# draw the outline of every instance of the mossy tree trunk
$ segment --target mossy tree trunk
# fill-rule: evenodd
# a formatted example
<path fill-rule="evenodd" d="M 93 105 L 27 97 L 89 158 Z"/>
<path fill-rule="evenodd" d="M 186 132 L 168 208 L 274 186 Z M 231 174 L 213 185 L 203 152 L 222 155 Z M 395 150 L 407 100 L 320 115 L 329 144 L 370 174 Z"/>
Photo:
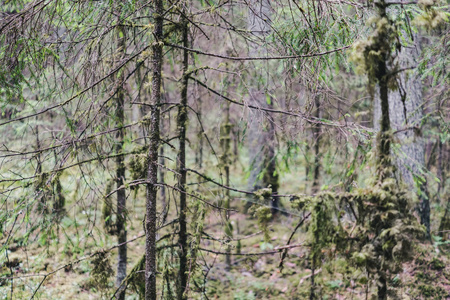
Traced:
<path fill-rule="evenodd" d="M 157 219 L 156 215 L 157 205 L 157 177 L 158 149 L 160 141 L 160 134 L 159 130 L 160 118 L 161 88 L 162 77 L 163 47 L 163 12 L 164 14 L 163 0 L 155 0 L 153 4 L 154 9 L 153 16 L 154 24 L 153 35 L 155 39 L 152 46 L 152 56 L 151 61 L 152 69 L 152 86 L 151 103 L 150 130 L 149 134 L 150 138 L 150 142 L 148 156 L 147 180 L 146 213 L 145 227 L 146 231 L 146 247 L 145 251 L 146 257 L 145 282 L 145 300 L 157 300 L 156 283 L 156 275 L 157 271 L 156 256 L 156 223 Z"/>
<path fill-rule="evenodd" d="M 116 177 L 117 197 L 116 233 L 118 240 L 118 244 L 122 244 L 118 248 L 118 256 L 117 269 L 116 286 L 120 287 L 123 280 L 126 276 L 127 260 L 127 245 L 125 243 L 127 239 L 126 222 L 126 193 L 125 189 L 121 188 L 124 184 L 125 180 L 125 171 L 124 156 L 118 155 L 116 158 Z M 125 78 L 125 72 L 120 72 L 117 80 L 119 84 L 117 92 L 115 117 L 116 125 L 119 129 L 116 134 L 115 149 L 114 148 L 116 154 L 123 152 L 125 131 L 123 128 L 125 119 L 124 110 L 124 90 L 122 85 Z M 126 36 L 126 32 L 122 26 L 117 26 L 117 50 L 119 54 L 118 57 L 119 62 L 125 57 L 126 51 Z M 119 299 L 125 299 L 125 293 L 123 291 L 119 293 Z"/>
<path fill-rule="evenodd" d="M 378 180 L 382 181 L 392 176 L 391 156 L 390 152 L 392 135 L 389 111 L 389 106 L 388 67 L 387 65 L 391 55 L 391 46 L 389 42 L 389 23 L 386 11 L 387 5 L 383 0 L 376 3 L 379 20 L 386 20 L 386 25 L 379 30 L 377 38 L 374 44 L 374 48 L 378 51 L 379 55 L 375 61 L 373 67 L 375 68 L 374 79 L 378 84 L 378 92 L 380 99 L 381 112 L 380 129 L 377 138 L 377 172 Z M 383 266 L 379 262 L 378 269 L 378 299 L 383 300 L 387 299 L 387 281 Z M 382 232 L 376 232 L 378 236 Z"/>
<path fill-rule="evenodd" d="M 273 215 L 278 212 L 279 202 L 279 197 L 277 197 L 279 185 L 279 176 L 277 172 L 276 163 L 276 159 L 275 142 L 276 138 L 275 131 L 275 121 L 272 116 L 269 116 L 266 121 L 267 125 L 266 145 L 264 153 L 266 170 L 264 171 L 263 182 L 263 187 L 271 187 L 272 193 L 271 201 L 272 213 Z M 272 98 L 268 107 L 273 110 L 273 100 Z"/>
<path fill-rule="evenodd" d="M 220 142 L 222 150 L 221 161 L 225 174 L 225 185 L 230 187 L 230 177 L 231 151 L 231 134 L 230 111 L 230 102 L 227 102 L 226 107 L 226 112 L 225 123 L 221 126 L 220 135 Z M 226 228 L 225 233 L 227 237 L 231 239 L 233 235 L 233 230 L 230 219 L 230 211 L 225 211 Z M 226 188 L 224 197 L 225 199 L 224 207 L 229 210 L 230 206 L 230 190 Z M 231 254 L 230 256 L 231 248 L 228 244 L 227 249 L 226 262 L 228 269 L 231 265 Z"/>
<path fill-rule="evenodd" d="M 430 234 L 430 211 L 429 196 L 427 188 L 427 183 L 424 171 L 425 165 L 425 144 L 421 136 L 419 127 L 423 117 L 423 106 L 424 102 L 422 90 L 423 90 L 420 76 L 416 70 L 408 74 L 401 72 L 397 78 L 398 89 L 389 92 L 389 107 L 390 119 L 392 130 L 397 131 L 395 137 L 400 143 L 399 153 L 395 157 L 393 163 L 398 171 L 398 176 L 407 185 L 410 190 L 416 190 L 420 200 L 419 212 L 420 212 L 421 223 L 426 226 L 428 238 Z M 421 36 L 413 33 L 412 37 L 414 43 L 409 47 L 401 49 L 398 58 L 399 67 L 403 69 L 411 68 L 417 65 L 421 50 Z M 379 130 L 380 108 L 380 101 L 379 97 L 375 97 L 374 118 L 374 127 Z"/>
<path fill-rule="evenodd" d="M 187 256 L 189 250 L 187 240 L 187 231 L 186 218 L 187 214 L 186 191 L 186 181 L 187 177 L 186 164 L 186 134 L 188 119 L 188 113 L 187 108 L 188 100 L 187 96 L 189 75 L 188 76 L 189 58 L 189 53 L 187 50 L 183 50 L 183 59 L 182 68 L 183 74 L 181 80 L 181 89 L 180 94 L 181 98 L 181 102 L 178 109 L 178 115 L 177 119 L 178 133 L 180 144 L 177 160 L 179 177 L 178 182 L 178 187 L 180 191 L 180 212 L 179 217 L 180 229 L 178 237 L 180 264 L 178 276 L 177 296 L 178 300 L 188 299 L 186 294 L 188 281 Z M 183 17 L 181 25 L 183 44 L 184 47 L 189 47 L 189 24 L 187 19 Z M 185 0 L 184 17 L 186 14 L 186 7 L 189 3 Z"/>
<path fill-rule="evenodd" d="M 36 159 L 36 174 L 39 174 L 41 177 L 40 181 L 42 181 L 36 186 L 39 188 L 43 187 L 45 183 L 45 178 L 42 173 L 42 165 L 41 152 L 37 152 Z M 38 205 L 38 210 L 44 214 L 48 214 L 47 201 L 47 194 L 43 188 L 44 192 L 41 193 L 41 194 Z M 41 147 L 39 136 L 39 125 L 36 125 L 36 150 L 38 151 Z M 37 192 L 41 192 L 38 189 Z M 38 118 L 35 119 L 38 121 Z"/>
<path fill-rule="evenodd" d="M 318 192 L 320 189 L 319 185 L 320 171 L 320 158 L 321 160 L 320 152 L 321 130 L 321 124 L 319 123 L 313 128 L 314 148 L 314 164 L 313 179 L 312 190 L 313 194 Z M 315 116 L 318 120 L 320 118 L 321 110 L 320 103 L 320 99 L 319 95 L 314 95 L 314 101 L 316 110 L 315 112 Z"/>
<path fill-rule="evenodd" d="M 188 78 L 189 54 L 187 50 L 183 50 L 182 74 L 181 87 L 181 101 L 178 112 L 177 123 L 179 133 L 179 150 L 177 159 L 179 178 L 178 183 L 180 204 L 179 221 L 180 226 L 179 231 L 179 268 L 177 292 L 177 296 L 178 300 L 182 300 L 187 299 L 186 291 L 188 282 L 187 265 L 188 244 L 187 243 L 187 210 L 186 183 L 187 179 L 186 162 L 186 135 L 188 119 L 187 105 L 188 103 L 187 95 L 188 87 Z M 188 40 L 188 20 L 183 17 L 182 22 L 182 38 L 184 47 L 189 47 Z M 188 5 L 187 0 L 184 5 Z M 186 16 L 186 7 L 184 10 Z"/>

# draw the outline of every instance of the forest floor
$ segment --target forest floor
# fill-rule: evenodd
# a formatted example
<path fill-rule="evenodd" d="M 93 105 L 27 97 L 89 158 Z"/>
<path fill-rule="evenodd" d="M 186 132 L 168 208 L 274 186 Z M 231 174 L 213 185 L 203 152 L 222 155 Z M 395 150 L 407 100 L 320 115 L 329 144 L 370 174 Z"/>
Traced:
<path fill-rule="evenodd" d="M 11 290 L 11 280 L 0 279 L 0 299 L 11 299 L 9 295 L 13 293 L 13 299 L 30 299 L 36 290 L 35 299 L 110 299 L 114 291 L 114 276 L 109 277 L 105 286 L 101 288 L 90 275 L 94 266 L 91 258 L 76 262 L 81 258 L 86 257 L 102 248 L 107 249 L 115 244 L 115 238 L 101 233 L 101 228 L 93 228 L 81 235 L 77 232 L 88 223 L 88 218 L 75 222 L 65 217 L 60 224 L 59 236 L 63 236 L 59 242 L 56 236 L 36 237 L 37 241 L 26 247 L 20 246 L 20 238 L 13 240 L 8 251 L 8 263 L 4 263 L 1 268 L 1 274 L 5 277 L 13 274 L 13 290 Z M 225 255 L 201 251 L 198 258 L 203 264 L 201 275 L 207 274 L 203 287 L 192 287 L 192 290 L 203 290 L 203 292 L 190 293 L 192 299 L 309 299 L 311 277 L 305 233 L 300 229 L 291 242 L 291 245 L 306 244 L 289 250 L 288 255 L 284 261 L 284 269 L 280 271 L 280 254 L 252 255 L 237 255 L 236 242 L 232 242 L 231 267 L 226 266 Z M 394 276 L 390 285 L 395 287 L 400 299 L 450 299 L 450 259 L 441 251 L 445 250 L 436 243 L 418 244 L 413 262 L 405 264 L 402 272 Z M 375 290 L 374 282 L 369 281 L 369 287 L 364 280 L 364 274 L 352 268 L 343 260 L 337 259 L 333 264 L 325 265 L 315 271 L 316 291 L 321 299 L 370 299 Z M 270 252 L 275 247 L 285 246 L 299 219 L 296 215 L 278 214 L 270 224 L 270 243 L 264 243 L 262 234 L 255 219 L 251 218 L 246 214 L 234 212 L 231 217 L 237 237 L 248 237 L 241 240 L 241 254 Z M 212 237 L 202 242 L 201 247 L 218 252 L 226 252 L 227 245 L 220 241 L 224 236 L 224 224 L 222 215 L 213 212 L 206 215 L 204 231 Z M 129 271 L 144 253 L 144 239 L 138 237 L 143 235 L 142 220 L 143 207 L 135 206 L 133 211 L 140 212 L 133 217 L 127 239 L 139 238 L 129 244 Z M 109 260 L 114 267 L 117 251 L 113 250 Z M 126 299 L 139 299 L 136 295 L 129 294 Z M 171 230 L 167 228 L 160 235 L 160 237 Z M 47 276 L 36 276 L 36 274 L 51 274 Z M 324 255 L 332 255 L 324 250 Z M 66 264 L 76 261 L 72 266 Z M 5 237 L 0 242 L 5 243 Z"/>
<path fill-rule="evenodd" d="M 231 264 L 227 265 L 225 255 L 228 245 L 225 241 L 225 218 L 224 213 L 208 207 L 202 229 L 208 236 L 204 235 L 200 247 L 213 252 L 199 251 L 197 255 L 199 266 L 193 276 L 194 282 L 190 287 L 189 299 L 226 299 L 241 300 L 264 299 L 310 299 L 312 273 L 309 258 L 308 237 L 305 230 L 308 222 L 302 225 L 289 244 L 297 246 L 290 249 L 280 270 L 281 253 L 263 254 L 288 245 L 288 240 L 294 229 L 303 217 L 302 213 L 290 208 L 290 202 L 286 199 L 281 204 L 281 210 L 269 224 L 269 243 L 265 242 L 257 219 L 243 212 L 248 199 L 233 197 L 230 206 L 237 211 L 230 213 L 234 240 L 230 242 Z M 73 201 L 68 193 L 66 206 L 67 214 L 60 220 L 59 225 L 47 226 L 56 222 L 44 222 L 44 217 L 36 213 L 33 220 L 26 220 L 23 215 L 19 215 L 16 226 L 7 223 L 5 228 L 15 228 L 8 245 L 8 257 L 2 252 L 0 271 L 0 299 L 22 299 L 47 299 L 111 299 L 115 291 L 114 278 L 117 249 L 113 249 L 108 256 L 111 269 L 105 268 L 107 276 L 103 278 L 93 277 L 93 271 L 97 266 L 92 255 L 104 249 L 110 249 L 116 245 L 116 237 L 105 233 L 101 219 L 101 206 L 88 200 L 84 203 Z M 389 285 L 395 288 L 399 299 L 450 299 L 450 258 L 446 242 L 433 239 L 433 243 L 417 243 L 413 260 L 403 266 L 403 271 L 393 275 Z M 335 257 L 334 261 L 324 264 L 315 270 L 316 295 L 321 299 L 371 299 L 377 290 L 374 281 L 366 279 L 366 274 L 350 265 L 344 257 Z M 131 192 L 128 196 L 128 240 L 134 240 L 128 244 L 128 272 L 142 257 L 145 251 L 143 224 L 145 191 L 141 188 L 138 193 Z M 305 190 L 304 186 L 297 187 L 298 182 L 306 183 L 306 178 L 286 177 L 281 188 L 287 194 Z M 176 211 L 171 191 L 166 194 L 170 207 L 166 223 L 176 219 Z M 212 189 L 202 193 L 209 195 L 215 205 L 221 205 L 222 192 Z M 233 174 L 242 174 L 234 178 L 234 183 L 246 182 L 243 171 L 244 167 L 237 164 Z M 39 229 L 29 236 L 23 235 L 29 223 L 37 224 Z M 175 227 L 168 226 L 160 230 L 159 237 L 175 232 Z M 323 249 L 323 256 L 334 257 L 333 249 Z M 128 292 L 127 299 L 138 299 L 137 293 Z M 0 242 L 3 246 L 10 235 L 6 231 Z M 188 225 L 191 231 L 197 220 L 190 219 Z M 176 245 L 177 238 L 176 234 L 168 241 Z M 195 201 L 191 198 L 191 214 L 194 210 Z M 162 281 L 157 283 L 159 292 L 163 285 Z M 301 174 L 301 170 L 292 169 L 293 173 Z M 236 239 L 240 239 L 240 250 Z"/>

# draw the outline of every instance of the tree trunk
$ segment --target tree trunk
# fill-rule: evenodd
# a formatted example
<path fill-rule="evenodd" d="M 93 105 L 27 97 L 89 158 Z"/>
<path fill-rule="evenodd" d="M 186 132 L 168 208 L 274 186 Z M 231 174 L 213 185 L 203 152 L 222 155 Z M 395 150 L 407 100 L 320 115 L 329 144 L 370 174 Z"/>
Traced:
<path fill-rule="evenodd" d="M 400 141 L 400 150 L 395 157 L 394 164 L 399 172 L 397 172 L 397 177 L 402 179 L 410 190 L 416 190 L 420 200 L 420 205 L 419 210 L 422 224 L 426 226 L 428 237 L 430 233 L 430 207 L 426 179 L 423 171 L 425 167 L 425 144 L 421 136 L 419 127 L 423 117 L 423 107 L 422 84 L 420 77 L 416 70 L 411 74 L 407 75 L 404 71 L 397 77 L 398 89 L 389 93 L 389 108 L 391 128 L 394 132 L 398 131 L 395 135 L 396 140 Z M 415 33 L 412 47 L 402 49 L 399 55 L 399 64 L 401 69 L 411 68 L 415 66 L 420 55 L 420 36 Z M 374 126 L 379 130 L 380 100 L 377 96 L 375 99 L 375 109 Z"/>
<path fill-rule="evenodd" d="M 158 148 L 160 140 L 160 134 L 159 130 L 160 116 L 161 91 L 163 51 L 163 0 L 155 0 L 153 17 L 154 21 L 154 26 L 153 35 L 155 39 L 152 46 L 152 87 L 151 104 L 150 129 L 149 135 L 150 141 L 148 156 L 147 185 L 146 208 L 146 219 L 145 223 L 146 235 L 146 259 L 145 282 L 145 300 L 156 300 L 157 296 L 156 291 L 156 274 L 157 270 L 156 259 L 156 230 L 157 178 Z"/>
<path fill-rule="evenodd" d="M 225 123 L 221 126 L 220 135 L 220 141 L 222 153 L 221 158 L 221 163 L 224 169 L 225 173 L 225 185 L 230 187 L 230 180 L 231 148 L 231 135 L 230 112 L 230 101 L 226 105 L 226 114 Z M 225 233 L 228 238 L 231 239 L 233 235 L 233 229 L 230 220 L 230 211 L 225 211 L 226 228 Z M 224 197 L 225 199 L 225 203 L 224 205 L 226 209 L 230 209 L 230 190 L 226 188 Z M 227 247 L 226 264 L 228 270 L 231 266 L 231 248 L 229 244 Z"/>
<path fill-rule="evenodd" d="M 127 245 L 125 243 L 127 239 L 127 234 L 125 226 L 126 218 L 126 193 L 125 189 L 121 188 L 124 184 L 125 178 L 125 171 L 124 156 L 118 155 L 116 158 L 116 177 L 117 197 L 116 233 L 118 238 L 118 244 L 124 244 L 118 247 L 118 258 L 117 269 L 116 286 L 120 287 L 123 280 L 126 276 L 127 258 Z M 119 129 L 116 134 L 115 153 L 117 154 L 123 152 L 125 130 L 123 129 L 124 123 L 124 90 L 122 85 L 125 78 L 123 71 L 117 79 L 120 85 L 118 87 L 116 102 L 116 125 Z M 124 58 L 126 51 L 125 46 L 126 37 L 124 27 L 119 26 L 117 30 L 117 36 L 118 40 L 117 45 L 119 54 L 119 61 Z M 125 299 L 125 294 L 122 288 L 120 288 L 119 299 Z"/>
<path fill-rule="evenodd" d="M 378 92 L 381 109 L 380 131 L 377 136 L 377 172 L 378 180 L 383 181 L 391 176 L 391 157 L 390 149 L 392 136 L 390 132 L 391 128 L 390 123 L 389 105 L 388 70 L 387 62 L 391 54 L 390 49 L 391 45 L 388 44 L 388 32 L 384 32 L 379 38 L 376 50 L 380 50 L 380 57 L 376 63 L 376 67 L 375 78 L 378 84 Z M 378 287 L 378 300 L 387 300 L 387 284 L 381 264 L 378 264 L 378 272 L 380 275 Z M 379 18 L 387 18 L 385 2 L 382 0 L 377 3 L 378 15 Z"/>
<path fill-rule="evenodd" d="M 387 298 L 387 281 L 384 274 L 380 274 L 379 276 L 378 283 L 378 292 L 377 292 L 379 300 L 386 300 Z"/>
<path fill-rule="evenodd" d="M 47 192 L 43 189 L 38 205 L 38 210 L 44 214 L 44 215 L 48 213 Z M 36 158 L 37 162 L 36 169 L 36 174 L 38 174 L 42 177 L 42 165 L 41 152 L 37 152 Z M 38 151 L 41 147 L 40 141 L 39 138 L 39 125 L 36 125 L 36 150 Z M 40 185 L 44 186 L 46 180 L 43 176 L 40 180 L 41 181 Z"/>
<path fill-rule="evenodd" d="M 164 224 L 166 221 L 168 214 L 168 208 L 169 210 L 168 204 L 166 200 L 167 196 L 166 195 L 166 187 L 164 186 L 165 182 L 165 176 L 166 172 L 165 167 L 166 160 L 165 155 L 165 148 L 163 143 L 161 143 L 159 151 L 159 166 L 160 164 L 159 173 L 159 181 L 161 184 L 160 189 L 160 193 L 161 205 L 163 210 L 161 223 Z M 164 140 L 166 137 L 167 129 L 164 117 L 160 117 L 160 135 Z M 161 103 L 165 102 L 165 98 L 161 96 Z"/>
<path fill-rule="evenodd" d="M 320 189 L 319 185 L 320 169 L 320 150 L 321 128 L 321 124 L 319 123 L 313 128 L 314 148 L 314 168 L 313 179 L 312 192 L 313 194 L 317 193 Z M 319 119 L 320 117 L 320 100 L 319 95 L 314 95 L 314 98 L 316 110 L 315 117 Z"/>
<path fill-rule="evenodd" d="M 187 299 L 186 291 L 187 289 L 187 255 L 188 251 L 187 238 L 187 231 L 186 216 L 187 212 L 186 193 L 186 181 L 187 177 L 186 164 L 186 129 L 188 120 L 187 105 L 188 73 L 189 55 L 188 50 L 183 50 L 183 54 L 181 90 L 181 101 L 179 108 L 177 122 L 179 133 L 179 145 L 178 160 L 177 158 L 179 176 L 178 187 L 180 190 L 180 206 L 179 221 L 180 225 L 178 242 L 180 247 L 179 252 L 180 261 L 178 279 L 179 281 L 177 289 L 177 299 L 182 300 Z M 182 24 L 182 29 L 183 47 L 189 47 L 188 40 L 188 20 L 183 17 Z M 186 9 L 183 10 L 186 14 Z"/>

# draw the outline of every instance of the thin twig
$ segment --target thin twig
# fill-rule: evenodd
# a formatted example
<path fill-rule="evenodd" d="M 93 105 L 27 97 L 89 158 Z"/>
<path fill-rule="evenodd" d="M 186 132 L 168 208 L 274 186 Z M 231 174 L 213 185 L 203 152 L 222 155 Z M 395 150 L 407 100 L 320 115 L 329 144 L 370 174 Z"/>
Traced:
<path fill-rule="evenodd" d="M 322 56 L 330 54 L 341 51 L 347 49 L 351 47 L 351 45 L 349 45 L 339 48 L 323 52 L 317 53 L 308 54 L 294 55 L 283 56 L 263 57 L 237 57 L 229 56 L 218 54 L 211 53 L 199 50 L 189 48 L 179 45 L 173 44 L 165 41 L 164 45 L 172 47 L 189 51 L 198 54 L 215 57 L 221 58 L 229 60 L 239 61 L 260 60 L 280 60 L 300 58 L 308 58 Z"/>
<path fill-rule="evenodd" d="M 301 226 L 305 221 L 305 220 L 309 218 L 311 214 L 311 212 L 310 211 L 307 215 L 302 218 L 293 231 L 290 236 L 288 240 L 287 245 L 289 245 L 292 239 L 296 232 Z M 284 259 L 285 259 L 287 255 L 288 249 L 286 249 L 283 252 L 279 266 L 281 272 L 283 268 Z"/>

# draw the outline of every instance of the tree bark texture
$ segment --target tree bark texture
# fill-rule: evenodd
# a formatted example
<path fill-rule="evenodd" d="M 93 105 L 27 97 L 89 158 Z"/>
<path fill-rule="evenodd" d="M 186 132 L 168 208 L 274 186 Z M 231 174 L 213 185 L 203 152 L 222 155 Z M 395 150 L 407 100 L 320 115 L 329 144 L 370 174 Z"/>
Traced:
<path fill-rule="evenodd" d="M 391 55 L 390 46 L 388 40 L 387 32 L 379 37 L 378 44 L 376 45 L 381 54 L 376 63 L 376 71 L 375 76 L 378 83 L 378 92 L 381 109 L 380 131 L 377 137 L 377 170 L 378 180 L 382 181 L 391 175 L 389 170 L 391 166 L 391 155 L 390 151 L 391 145 L 391 130 L 389 105 L 388 68 L 387 63 Z M 387 284 L 381 264 L 377 266 L 380 277 L 378 281 L 378 300 L 387 300 Z M 385 1 L 382 0 L 376 4 L 379 18 L 387 18 Z"/>
<path fill-rule="evenodd" d="M 394 164 L 398 170 L 397 177 L 402 179 L 410 190 L 416 190 L 420 200 L 420 205 L 419 209 L 422 224 L 426 226 L 428 234 L 430 233 L 430 207 L 425 177 L 422 171 L 425 166 L 425 143 L 421 136 L 419 127 L 423 117 L 423 103 L 422 83 L 418 72 L 414 70 L 408 74 L 404 71 L 399 74 L 397 79 L 398 89 L 389 93 L 389 102 L 388 106 L 390 118 L 391 127 L 394 132 L 398 131 L 395 135 L 395 139 L 399 141 L 400 146 L 394 157 L 395 157 Z M 414 44 L 410 47 L 402 49 L 399 55 L 399 65 L 400 69 L 404 69 L 411 68 L 417 65 L 420 54 L 420 36 L 414 33 Z M 381 97 L 375 97 L 374 114 L 374 126 L 378 131 L 380 128 Z"/>
<path fill-rule="evenodd" d="M 231 134 L 230 111 L 230 104 L 229 101 L 226 105 L 226 112 L 225 123 L 221 126 L 220 133 L 220 141 L 222 153 L 221 158 L 221 163 L 223 166 L 225 173 L 225 185 L 230 187 L 230 177 L 231 151 Z M 227 237 L 231 239 L 233 234 L 232 226 L 230 220 L 230 211 L 225 211 L 226 229 L 225 233 Z M 230 190 L 226 189 L 224 197 L 225 201 L 224 205 L 228 210 L 230 207 L 230 203 L 231 199 L 230 194 Z M 230 269 L 231 265 L 231 246 L 228 244 L 227 249 L 226 261 L 227 269 Z"/>
<path fill-rule="evenodd" d="M 179 268 L 177 292 L 177 299 L 182 300 L 187 299 L 186 291 L 187 289 L 187 280 L 188 276 L 187 271 L 187 256 L 188 252 L 186 214 L 187 216 L 186 189 L 187 172 L 186 169 L 186 132 L 188 119 L 187 104 L 188 77 L 189 55 L 188 50 L 183 50 L 183 58 L 182 69 L 183 73 L 181 83 L 181 102 L 179 108 L 177 122 L 179 134 L 179 145 L 178 160 L 177 158 L 179 176 L 178 187 L 180 191 L 179 195 L 180 203 L 179 222 L 180 226 L 178 243 L 180 248 L 179 251 Z M 188 20 L 183 17 L 182 24 L 182 30 L 183 46 L 187 48 L 188 46 Z"/>
<path fill-rule="evenodd" d="M 321 129 L 321 124 L 317 124 L 313 129 L 314 147 L 314 166 L 313 181 L 312 190 L 313 194 L 317 193 L 320 189 L 319 185 L 320 171 L 320 151 Z M 320 103 L 320 96 L 318 95 L 314 95 L 314 100 L 316 109 L 315 116 L 315 117 L 319 119 L 320 117 L 320 110 L 321 112 Z"/>
<path fill-rule="evenodd" d="M 159 130 L 160 116 L 161 88 L 162 77 L 161 75 L 163 56 L 163 0 L 154 0 L 154 11 L 153 15 L 154 25 L 153 35 L 155 39 L 152 46 L 152 58 L 151 62 L 152 68 L 152 87 L 151 104 L 150 129 L 149 135 L 150 141 L 148 156 L 147 185 L 146 208 L 146 219 L 145 223 L 146 235 L 146 259 L 145 282 L 145 300 L 156 300 L 157 296 L 156 285 L 156 275 L 157 271 L 156 258 L 156 230 L 157 178 L 158 148 L 160 140 L 160 134 Z"/>
<path fill-rule="evenodd" d="M 125 171 L 124 156 L 120 155 L 116 159 L 116 176 L 117 198 L 116 232 L 118 239 L 118 244 L 124 244 L 118 247 L 118 258 L 117 269 L 116 286 L 120 286 L 123 280 L 126 276 L 127 260 L 127 245 L 125 243 L 127 239 L 126 222 L 126 190 L 121 188 L 124 184 L 125 178 Z M 123 152 L 125 130 L 123 129 L 125 117 L 124 114 L 124 90 L 122 85 L 125 78 L 123 71 L 117 79 L 119 83 L 116 101 L 116 125 L 119 129 L 116 134 L 115 153 L 119 153 Z M 118 40 L 117 45 L 119 54 L 119 61 L 123 59 L 126 53 L 125 44 L 126 37 L 124 27 L 119 26 L 117 30 L 117 36 Z M 119 295 L 119 299 L 124 299 L 126 294 L 122 291 Z"/>

